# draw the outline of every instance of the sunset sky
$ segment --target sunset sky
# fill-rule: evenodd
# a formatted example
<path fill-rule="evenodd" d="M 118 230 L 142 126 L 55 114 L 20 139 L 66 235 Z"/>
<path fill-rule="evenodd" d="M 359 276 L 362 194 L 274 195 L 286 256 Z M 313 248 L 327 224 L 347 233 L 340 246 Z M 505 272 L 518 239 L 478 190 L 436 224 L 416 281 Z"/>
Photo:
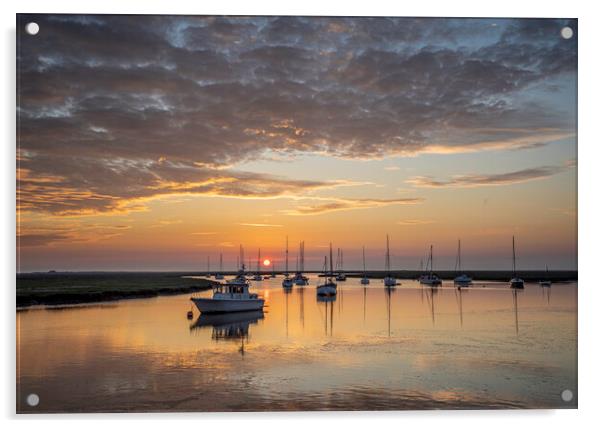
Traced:
<path fill-rule="evenodd" d="M 239 243 L 256 264 L 257 248 L 282 269 L 285 237 L 289 237 L 293 268 L 299 240 L 305 240 L 306 268 L 320 269 L 329 242 L 345 250 L 345 268 L 359 268 L 364 245 L 369 269 L 384 269 L 385 235 L 390 234 L 393 269 L 417 269 L 430 244 L 434 245 L 436 269 L 454 269 L 457 241 L 461 239 L 465 269 L 510 269 L 512 234 L 517 238 L 518 269 L 577 269 L 577 155 L 576 138 L 577 20 L 361 18 L 18 15 L 18 70 L 17 215 L 18 271 L 73 270 L 205 270 L 208 255 L 215 269 L 221 251 L 225 269 L 234 269 Z M 39 35 L 26 35 L 24 25 L 32 20 L 40 24 Z M 564 26 L 574 29 L 571 40 L 560 37 Z"/>

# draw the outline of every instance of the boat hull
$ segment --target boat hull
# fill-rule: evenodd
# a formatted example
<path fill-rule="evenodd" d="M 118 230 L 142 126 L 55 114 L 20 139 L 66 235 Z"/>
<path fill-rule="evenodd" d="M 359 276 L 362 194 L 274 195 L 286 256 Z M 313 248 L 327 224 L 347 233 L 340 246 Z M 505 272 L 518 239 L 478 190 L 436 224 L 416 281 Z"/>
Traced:
<path fill-rule="evenodd" d="M 370 282 L 371 281 L 367 278 L 362 278 L 361 280 L 361 284 L 364 285 L 368 285 Z"/>
<path fill-rule="evenodd" d="M 240 299 L 224 299 L 202 298 L 191 298 L 192 301 L 201 313 L 219 313 L 238 312 L 262 310 L 264 305 L 264 299 L 250 299 L 246 300 Z"/>
<path fill-rule="evenodd" d="M 317 295 L 320 296 L 332 296 L 336 295 L 337 292 L 336 287 L 329 285 L 324 285 L 316 288 Z"/>
<path fill-rule="evenodd" d="M 464 276 L 459 276 L 454 279 L 454 284 L 458 286 L 465 287 L 466 287 L 472 284 L 472 280 L 470 277 Z"/>
<path fill-rule="evenodd" d="M 395 278 L 389 277 L 385 277 L 384 280 L 384 285 L 387 287 L 392 287 L 397 285 L 397 282 Z"/>
<path fill-rule="evenodd" d="M 524 289 L 524 282 L 522 279 L 518 278 L 512 278 L 510 281 L 510 287 L 516 289 Z"/>

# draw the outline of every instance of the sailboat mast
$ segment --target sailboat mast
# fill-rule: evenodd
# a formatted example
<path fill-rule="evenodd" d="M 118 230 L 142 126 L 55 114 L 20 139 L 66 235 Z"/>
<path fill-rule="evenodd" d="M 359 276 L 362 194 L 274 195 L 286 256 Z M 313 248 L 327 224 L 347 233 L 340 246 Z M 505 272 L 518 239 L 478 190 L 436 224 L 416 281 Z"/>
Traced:
<path fill-rule="evenodd" d="M 207 256 L 207 273 L 211 272 L 210 271 L 210 256 Z"/>
<path fill-rule="evenodd" d="M 386 257 L 385 268 L 387 273 L 389 273 L 390 269 L 390 259 L 389 240 L 389 236 L 387 233 L 386 238 Z"/>
<path fill-rule="evenodd" d="M 223 270 L 223 255 L 224 254 L 220 253 L 220 274 Z"/>
<path fill-rule="evenodd" d="M 433 271 L 433 247 L 434 246 L 430 245 L 430 254 L 429 258 L 430 268 L 430 273 L 432 277 Z"/>
<path fill-rule="evenodd" d="M 460 273 L 462 272 L 461 263 L 461 243 L 459 239 L 458 242 L 458 268 Z"/>
<path fill-rule="evenodd" d="M 260 261 L 261 255 L 260 257 L 261 252 L 260 254 L 260 249 L 258 249 L 257 267 L 257 271 L 259 274 L 260 270 Z"/>
<path fill-rule="evenodd" d="M 515 256 L 515 238 L 513 235 L 512 240 L 513 258 L 513 275 L 514 277 L 516 273 Z"/>
<path fill-rule="evenodd" d="M 333 274 L 333 270 L 332 253 L 332 243 L 330 243 L 330 248 L 329 252 L 330 258 L 330 276 L 334 275 Z"/>
<path fill-rule="evenodd" d="M 288 257 L 289 252 L 288 245 L 288 236 L 286 236 L 286 248 L 285 255 L 286 253 L 285 260 L 285 274 L 288 275 L 289 268 Z"/>
<path fill-rule="evenodd" d="M 364 277 L 366 273 L 365 253 L 365 247 L 362 248 L 363 258 L 363 263 Z"/>

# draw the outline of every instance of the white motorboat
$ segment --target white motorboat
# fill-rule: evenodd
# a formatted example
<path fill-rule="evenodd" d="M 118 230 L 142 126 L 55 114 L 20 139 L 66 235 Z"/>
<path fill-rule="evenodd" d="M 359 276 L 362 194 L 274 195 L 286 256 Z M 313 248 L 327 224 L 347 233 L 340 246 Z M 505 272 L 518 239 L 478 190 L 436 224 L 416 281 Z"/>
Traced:
<path fill-rule="evenodd" d="M 454 278 L 454 284 L 460 287 L 468 286 L 472 284 L 472 278 L 466 274 L 462 273 Z M 458 239 L 458 252 L 456 262 L 457 273 L 462 271 L 461 264 L 461 243 Z"/>
<path fill-rule="evenodd" d="M 430 249 L 429 259 L 427 263 L 427 271 L 430 266 L 430 270 L 428 273 L 424 274 L 420 277 L 420 283 L 424 285 L 433 286 L 438 286 L 442 285 L 442 281 L 437 275 L 433 273 L 433 247 L 431 244 Z"/>
<path fill-rule="evenodd" d="M 363 269 L 364 273 L 362 278 L 360 282 L 361 282 L 362 285 L 367 285 L 371 282 L 370 281 L 366 274 L 366 270 L 365 253 L 365 247 L 362 248 L 363 260 Z"/>
<path fill-rule="evenodd" d="M 512 277 L 510 281 L 510 287 L 516 289 L 523 289 L 524 287 L 524 283 L 523 279 L 522 279 L 517 276 L 516 269 L 516 260 L 515 243 L 515 239 L 513 235 L 512 242 L 513 260 L 513 264 Z"/>
<path fill-rule="evenodd" d="M 243 264 L 242 268 L 239 272 L 236 278 L 228 281 L 224 284 L 220 284 L 214 287 L 212 298 L 207 298 L 191 297 L 191 301 L 195 304 L 198 310 L 202 313 L 220 313 L 262 310 L 264 305 L 264 299 L 259 298 L 257 294 L 248 292 L 250 284 L 246 278 Z"/>
<path fill-rule="evenodd" d="M 392 275 L 390 271 L 391 265 L 390 258 L 389 239 L 389 235 L 387 235 L 386 238 L 386 251 L 385 266 L 386 274 L 384 278 L 384 283 L 385 287 L 390 287 L 398 285 L 396 278 Z"/>

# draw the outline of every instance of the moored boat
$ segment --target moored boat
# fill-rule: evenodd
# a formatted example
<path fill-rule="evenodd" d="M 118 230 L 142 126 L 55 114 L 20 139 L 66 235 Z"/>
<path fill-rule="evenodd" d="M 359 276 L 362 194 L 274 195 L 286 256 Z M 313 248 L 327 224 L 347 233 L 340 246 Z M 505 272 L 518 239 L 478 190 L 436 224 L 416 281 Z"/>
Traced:
<path fill-rule="evenodd" d="M 289 253 L 288 244 L 288 235 L 286 238 L 285 263 L 285 274 L 282 282 L 282 286 L 285 288 L 289 288 L 293 286 L 294 283 L 292 278 L 289 277 L 289 270 L 288 257 Z"/>
<path fill-rule="evenodd" d="M 316 292 L 318 297 L 331 296 L 335 296 L 337 292 L 337 284 L 332 281 L 333 272 L 332 259 L 332 244 L 330 244 L 330 270 L 327 270 L 327 259 L 325 255 L 324 262 L 324 269 L 323 267 L 324 275 L 324 284 L 320 285 L 316 287 Z"/>
<path fill-rule="evenodd" d="M 424 285 L 433 286 L 438 286 L 442 285 L 442 281 L 437 275 L 433 273 L 433 247 L 431 244 L 430 248 L 429 259 L 427 263 L 427 271 L 430 266 L 430 270 L 428 273 L 424 274 L 420 277 L 420 283 Z"/>
<path fill-rule="evenodd" d="M 552 283 L 552 281 L 548 279 L 547 279 L 549 276 L 548 266 L 546 265 L 546 279 L 540 280 L 539 282 L 540 286 L 545 287 L 551 287 Z"/>
<path fill-rule="evenodd" d="M 360 282 L 361 282 L 362 285 L 367 285 L 371 282 L 370 281 L 366 274 L 366 270 L 365 253 L 365 247 L 362 247 L 363 263 L 363 276 Z"/>
<path fill-rule="evenodd" d="M 510 280 L 510 287 L 516 289 L 523 289 L 524 287 L 524 283 L 523 279 L 519 278 L 516 272 L 516 260 L 515 243 L 515 239 L 513 235 L 512 240 L 513 263 L 512 277 Z"/>
<path fill-rule="evenodd" d="M 396 278 L 391 274 L 390 269 L 391 265 L 390 258 L 389 239 L 389 235 L 387 235 L 386 238 L 386 251 L 385 266 L 386 274 L 384 278 L 384 283 L 385 287 L 390 287 L 398 285 Z"/>
<path fill-rule="evenodd" d="M 207 298 L 191 297 L 191 300 L 201 313 L 218 313 L 250 311 L 262 310 L 264 305 L 264 299 L 259 298 L 257 294 L 248 292 L 250 284 L 246 278 L 243 265 L 236 278 L 228 281 L 224 284 L 220 284 L 214 287 L 212 298 Z"/>
<path fill-rule="evenodd" d="M 469 286 L 472 282 L 472 278 L 465 273 L 462 273 L 454 278 L 454 284 L 460 287 L 464 287 Z M 461 243 L 458 239 L 458 251 L 457 258 L 456 262 L 457 272 L 462 272 L 461 261 Z"/>

